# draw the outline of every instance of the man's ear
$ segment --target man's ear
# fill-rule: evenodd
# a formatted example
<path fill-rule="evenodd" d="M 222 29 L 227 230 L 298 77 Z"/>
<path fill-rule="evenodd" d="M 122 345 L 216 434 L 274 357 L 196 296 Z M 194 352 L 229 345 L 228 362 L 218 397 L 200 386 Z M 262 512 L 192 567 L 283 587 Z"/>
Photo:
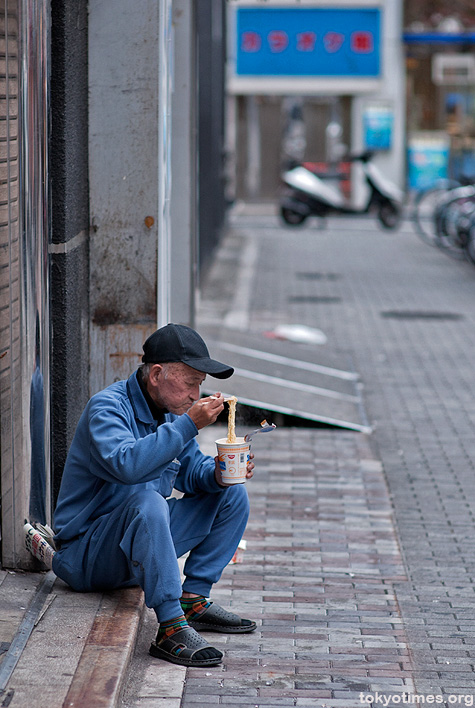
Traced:
<path fill-rule="evenodd" d="M 151 368 L 149 374 L 149 378 L 150 382 L 154 385 L 156 385 L 161 373 L 163 370 L 163 366 L 160 364 L 154 364 Z"/>

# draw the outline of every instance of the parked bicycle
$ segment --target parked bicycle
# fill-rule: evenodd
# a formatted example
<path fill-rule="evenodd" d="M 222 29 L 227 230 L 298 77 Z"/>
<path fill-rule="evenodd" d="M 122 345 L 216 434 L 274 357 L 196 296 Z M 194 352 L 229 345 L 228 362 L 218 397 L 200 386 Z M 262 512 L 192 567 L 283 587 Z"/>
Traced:
<path fill-rule="evenodd" d="M 475 206 L 475 186 L 473 178 L 464 177 L 458 182 L 454 180 L 445 180 L 438 183 L 433 187 L 419 193 L 415 199 L 413 215 L 417 233 L 425 243 L 440 248 L 448 255 L 458 259 L 468 257 L 472 260 L 469 250 L 469 242 L 475 258 L 475 245 L 472 237 Z"/>
<path fill-rule="evenodd" d="M 416 231 L 423 241 L 432 246 L 438 246 L 437 241 L 435 221 L 435 212 L 438 205 L 447 195 L 450 191 L 461 186 L 461 182 L 454 180 L 440 180 L 432 187 L 419 191 L 416 196 L 414 203 L 413 219 L 416 227 Z"/>
<path fill-rule="evenodd" d="M 436 241 L 438 246 L 451 256 L 457 258 L 464 258 L 468 240 L 468 227 L 475 205 L 475 185 L 466 185 L 449 191 L 447 195 L 439 201 L 436 207 L 434 217 Z"/>
<path fill-rule="evenodd" d="M 470 214 L 467 218 L 467 222 L 464 226 L 466 236 L 465 253 L 468 259 L 475 265 L 475 202 L 472 207 L 474 207 Z"/>

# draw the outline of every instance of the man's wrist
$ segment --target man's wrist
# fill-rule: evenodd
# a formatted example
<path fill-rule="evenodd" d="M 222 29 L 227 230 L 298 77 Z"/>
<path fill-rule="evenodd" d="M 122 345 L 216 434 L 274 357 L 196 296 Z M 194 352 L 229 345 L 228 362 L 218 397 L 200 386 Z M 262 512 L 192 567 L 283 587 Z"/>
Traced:
<path fill-rule="evenodd" d="M 196 424 L 189 414 L 188 413 L 184 413 L 182 417 L 181 415 L 180 417 L 187 418 L 192 424 L 194 428 L 194 432 L 195 430 L 193 437 L 197 435 L 199 433 L 199 429 L 197 428 Z"/>

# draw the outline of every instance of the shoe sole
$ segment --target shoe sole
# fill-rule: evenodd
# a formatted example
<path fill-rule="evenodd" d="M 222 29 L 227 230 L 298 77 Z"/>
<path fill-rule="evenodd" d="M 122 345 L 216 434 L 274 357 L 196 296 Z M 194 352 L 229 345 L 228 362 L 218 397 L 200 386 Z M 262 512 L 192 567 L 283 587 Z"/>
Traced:
<path fill-rule="evenodd" d="M 182 659 L 178 656 L 175 656 L 166 652 L 153 644 L 150 647 L 149 652 L 153 657 L 165 660 L 172 663 L 189 667 L 201 667 L 214 666 L 220 664 L 222 661 L 223 656 L 204 660 Z"/>
<path fill-rule="evenodd" d="M 224 626 L 195 622 L 188 620 L 188 624 L 198 632 L 204 631 L 208 631 L 220 633 L 239 634 L 244 633 L 248 633 L 253 632 L 257 628 L 257 624 L 241 626 Z"/>

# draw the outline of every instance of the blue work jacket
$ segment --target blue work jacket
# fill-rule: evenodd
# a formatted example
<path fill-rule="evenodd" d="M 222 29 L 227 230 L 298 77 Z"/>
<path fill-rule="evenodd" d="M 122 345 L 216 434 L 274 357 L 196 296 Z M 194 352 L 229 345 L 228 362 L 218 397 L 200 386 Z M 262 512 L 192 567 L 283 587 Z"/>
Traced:
<path fill-rule="evenodd" d="M 185 493 L 207 492 L 213 493 L 222 491 L 214 476 L 215 462 L 212 457 L 203 455 L 196 440 L 198 430 L 187 413 L 179 416 L 169 413 L 165 414 L 165 422 L 159 425 L 152 415 L 134 372 L 128 380 L 114 383 L 90 399 L 79 421 L 65 464 L 54 520 L 56 539 L 62 543 L 82 535 L 96 519 L 110 512 L 136 491 L 143 489 L 155 490 L 166 498 L 171 494 L 173 488 Z"/>

